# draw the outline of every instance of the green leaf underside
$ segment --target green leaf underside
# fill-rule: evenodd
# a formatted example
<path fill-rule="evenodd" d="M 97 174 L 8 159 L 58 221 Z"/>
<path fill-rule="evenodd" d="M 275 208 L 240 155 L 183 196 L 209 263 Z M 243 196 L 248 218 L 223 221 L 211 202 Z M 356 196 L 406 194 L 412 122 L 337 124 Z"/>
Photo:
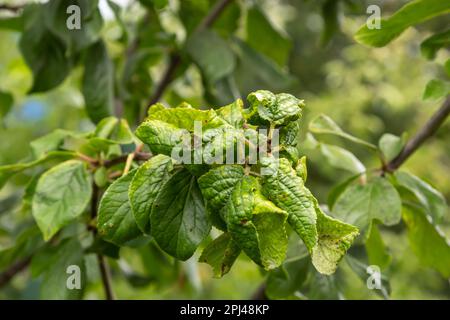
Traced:
<path fill-rule="evenodd" d="M 43 234 L 45 240 L 48 240 L 64 226 L 68 224 L 77 218 L 82 214 L 90 200 L 92 191 L 91 180 L 83 162 L 74 160 L 70 160 L 56 166 L 49 170 L 41 176 L 37 184 L 35 194 L 33 197 L 32 208 L 33 215 L 37 223 Z"/>
<path fill-rule="evenodd" d="M 428 214 L 433 218 L 433 223 L 438 224 L 440 223 L 448 211 L 448 207 L 445 199 L 443 195 L 429 184 L 417 177 L 413 175 L 403 171 L 399 171 L 395 173 L 395 177 L 398 184 L 403 187 L 412 192 L 417 199 L 423 206 Z"/>
<path fill-rule="evenodd" d="M 239 255 L 241 250 L 237 244 L 233 240 L 229 233 L 224 233 L 212 241 L 203 251 L 199 259 L 199 262 L 203 262 L 209 264 L 213 269 L 213 273 L 215 278 L 220 278 L 229 272 L 232 266 Z"/>
<path fill-rule="evenodd" d="M 170 172 L 173 168 L 171 158 L 163 155 L 157 155 L 146 162 L 138 169 L 131 182 L 129 190 L 129 198 L 133 214 L 137 224 L 141 231 L 147 234 L 150 234 L 151 225 L 150 224 L 150 217 L 152 205 L 163 185 L 170 178 Z"/>
<path fill-rule="evenodd" d="M 153 204 L 151 216 L 152 235 L 160 247 L 169 254 L 181 260 L 187 260 L 193 254 L 200 243 L 209 233 L 211 226 L 207 216 L 202 196 L 196 180 L 188 171 L 184 169 L 176 173 L 165 183 Z"/>
<path fill-rule="evenodd" d="M 46 265 L 42 271 L 41 293 L 40 297 L 43 299 L 53 300 L 74 299 L 80 299 L 86 286 L 86 270 L 83 255 L 83 249 L 77 239 L 67 239 L 57 246 L 49 256 L 45 257 Z M 69 289 L 66 284 L 71 283 L 69 277 L 75 277 L 80 276 L 80 289 Z M 72 273 L 68 274 L 67 271 L 69 266 L 74 266 L 79 267 L 79 274 Z"/>
<path fill-rule="evenodd" d="M 445 14 L 450 12 L 450 2 L 439 0 L 414 0 L 416 1 L 409 2 L 387 19 L 381 19 L 381 28 L 377 29 L 369 29 L 367 25 L 364 25 L 354 36 L 357 41 L 363 44 L 375 47 L 382 47 L 384 46 L 396 38 L 409 27 L 430 19 L 436 16 Z"/>
<path fill-rule="evenodd" d="M 212 84 L 230 74 L 234 69 L 236 64 L 234 55 L 226 41 L 213 31 L 209 30 L 201 30 L 203 31 L 195 32 L 187 41 L 186 46 L 187 52 L 191 57 L 194 62 L 198 65 L 207 83 Z"/>
<path fill-rule="evenodd" d="M 423 265 L 433 268 L 441 273 L 443 277 L 448 278 L 450 277 L 450 242 L 439 229 L 434 226 L 429 220 L 425 212 L 420 208 L 408 205 L 403 207 L 403 219 L 408 229 L 408 237 L 412 249 Z"/>
<path fill-rule="evenodd" d="M 256 263 L 268 270 L 278 267 L 283 261 L 285 257 L 287 248 L 287 235 L 284 227 L 287 216 L 285 212 L 266 199 L 261 193 L 259 184 L 256 178 L 249 176 L 245 176 L 236 186 L 231 195 L 225 208 L 225 219 L 230 233 L 234 240 L 249 257 Z"/>
<path fill-rule="evenodd" d="M 382 153 L 384 157 L 386 162 L 390 161 L 393 159 L 400 153 L 404 146 L 404 139 L 401 138 L 392 134 L 387 133 L 382 136 L 379 141 L 379 148 Z"/>
<path fill-rule="evenodd" d="M 111 242 L 117 245 L 125 245 L 129 242 L 137 238 L 141 235 L 141 231 L 137 225 L 133 215 L 128 195 L 129 186 L 137 171 L 136 169 L 131 171 L 127 174 L 121 177 L 112 183 L 105 192 L 100 202 L 98 212 L 98 220 L 97 224 L 99 233 L 104 240 Z"/>
<path fill-rule="evenodd" d="M 376 146 L 361 139 L 355 137 L 345 132 L 329 117 L 325 115 L 321 114 L 312 120 L 309 125 L 309 131 L 316 134 L 326 134 L 335 135 L 356 143 L 366 146 L 372 149 L 376 149 Z"/>
<path fill-rule="evenodd" d="M 383 269 L 387 268 L 391 261 L 392 257 L 388 252 L 386 248 L 377 225 L 374 224 L 370 229 L 370 234 L 365 243 L 366 253 L 367 251 L 368 260 L 370 265 L 376 265 Z"/>
<path fill-rule="evenodd" d="M 351 185 L 339 196 L 333 208 L 333 212 L 336 217 L 359 228 L 361 231 L 366 231 L 373 219 L 378 219 L 384 224 L 390 226 L 397 224 L 401 218 L 401 200 L 397 190 L 384 178 L 378 177 L 364 185 Z"/>

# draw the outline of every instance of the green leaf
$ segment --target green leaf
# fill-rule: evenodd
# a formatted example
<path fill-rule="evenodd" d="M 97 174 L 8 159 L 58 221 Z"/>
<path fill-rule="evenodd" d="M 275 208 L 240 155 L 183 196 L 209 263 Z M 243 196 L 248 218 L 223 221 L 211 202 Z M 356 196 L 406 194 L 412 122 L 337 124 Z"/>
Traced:
<path fill-rule="evenodd" d="M 71 131 L 60 129 L 54 131 L 31 142 L 30 145 L 34 158 L 38 159 L 45 156 L 49 151 L 54 151 L 59 149 L 63 144 L 65 139 L 73 135 Z"/>
<path fill-rule="evenodd" d="M 441 222 L 448 212 L 448 208 L 445 197 L 438 191 L 430 185 L 424 181 L 417 177 L 413 175 L 403 171 L 399 171 L 395 173 L 396 181 L 398 185 L 405 188 L 414 194 L 414 195 L 426 210 L 427 214 L 431 216 L 433 220 L 433 223 L 438 224 Z"/>
<path fill-rule="evenodd" d="M 150 217 L 152 205 L 161 189 L 170 176 L 170 172 L 173 168 L 171 158 L 163 155 L 157 155 L 144 163 L 137 171 L 131 182 L 129 190 L 129 197 L 133 214 L 137 224 L 141 231 L 147 234 L 150 234 L 151 225 L 150 224 Z"/>
<path fill-rule="evenodd" d="M 352 185 L 345 190 L 337 200 L 333 208 L 333 212 L 336 217 L 359 228 L 361 231 L 366 231 L 374 219 L 378 219 L 384 224 L 390 226 L 397 224 L 401 218 L 401 200 L 399 195 L 395 188 L 384 178 L 378 177 L 364 185 Z"/>
<path fill-rule="evenodd" d="M 128 192 L 131 182 L 137 171 L 136 169 L 135 169 L 116 180 L 110 185 L 103 195 L 98 208 L 98 219 L 97 224 L 99 233 L 102 238 L 119 246 L 125 245 L 137 238 L 141 235 L 141 232 L 137 225 L 132 212 L 130 202 L 128 196 Z"/>
<path fill-rule="evenodd" d="M 316 222 L 317 218 L 314 203 L 310 197 L 310 193 L 306 188 L 302 179 L 296 173 L 287 159 L 264 158 L 260 160 L 264 169 L 269 170 L 268 174 L 262 176 L 262 183 L 263 193 L 280 208 L 284 210 L 289 214 L 288 221 L 291 226 L 294 230 L 301 238 L 310 252 L 316 244 L 318 239 L 318 235 L 316 227 Z"/>
<path fill-rule="evenodd" d="M 365 166 L 361 162 L 354 154 L 347 150 L 337 146 L 320 143 L 319 148 L 322 154 L 326 159 L 331 166 L 341 169 L 346 170 L 354 174 L 360 174 L 366 171 Z"/>
<path fill-rule="evenodd" d="M 232 125 L 233 127 L 237 129 L 241 129 L 243 126 L 245 120 L 243 114 L 243 102 L 241 99 L 237 99 L 236 101 L 228 105 L 222 107 L 216 110 L 218 116 L 225 120 L 228 124 Z"/>
<path fill-rule="evenodd" d="M 190 56 L 193 62 L 197 64 L 201 71 L 207 83 L 212 84 L 232 73 L 236 63 L 234 54 L 229 47 L 228 43 L 213 31 L 209 30 L 201 30 L 203 31 L 196 32 L 187 40 L 186 47 L 187 52 Z"/>
<path fill-rule="evenodd" d="M 441 273 L 443 277 L 448 278 L 450 277 L 450 249 L 449 240 L 444 236 L 442 232 L 438 229 L 427 219 L 427 215 L 418 207 L 408 205 L 403 207 L 403 219 L 408 229 L 408 237 L 412 249 L 423 265 L 433 268 Z"/>
<path fill-rule="evenodd" d="M 56 87 L 67 77 L 71 68 L 71 64 L 66 55 L 66 47 L 62 41 L 47 28 L 44 22 L 46 17 L 45 9 L 46 5 L 31 4 L 26 7 L 23 14 L 25 18 L 25 22 L 24 31 L 21 36 L 19 44 L 21 52 L 27 64 L 30 68 L 33 74 L 33 85 L 28 93 L 34 93 L 47 91 Z"/>
<path fill-rule="evenodd" d="M 69 160 L 58 165 L 45 172 L 40 178 L 37 184 L 35 193 L 33 197 L 32 208 L 33 215 L 46 241 L 56 234 L 60 229 L 76 219 L 83 213 L 90 200 L 92 191 L 91 180 L 83 162 L 75 160 Z"/>
<path fill-rule="evenodd" d="M 191 107 L 179 107 L 175 108 L 166 108 L 162 109 L 154 110 L 149 114 L 148 119 L 151 120 L 157 120 L 165 122 L 174 126 L 178 128 L 187 130 L 193 133 L 195 126 L 195 121 L 201 122 L 203 130 L 220 127 L 225 125 L 228 123 L 223 119 L 219 118 L 215 110 L 212 109 L 208 110 L 201 110 L 195 109 Z"/>
<path fill-rule="evenodd" d="M 224 233 L 209 243 L 207 247 L 203 251 L 199 259 L 199 262 L 203 262 L 208 264 L 213 268 L 214 278 L 220 278 L 229 272 L 232 266 L 242 250 L 237 245 L 232 239 L 229 233 Z"/>
<path fill-rule="evenodd" d="M 246 41 L 252 48 L 270 58 L 283 68 L 286 65 L 291 48 L 291 42 L 286 35 L 275 29 L 274 27 L 265 15 L 261 9 L 256 6 L 247 10 L 246 29 Z"/>
<path fill-rule="evenodd" d="M 422 42 L 420 47 L 422 55 L 427 59 L 430 60 L 435 58 L 436 56 L 437 51 L 442 48 L 447 47 L 450 45 L 450 28 L 449 30 L 439 33 L 433 35 L 429 37 L 424 41 Z"/>
<path fill-rule="evenodd" d="M 450 82 L 445 82 L 440 80 L 434 79 L 428 82 L 426 86 L 425 90 L 423 94 L 423 100 L 430 100 L 434 101 L 445 97 L 450 94 Z"/>
<path fill-rule="evenodd" d="M 315 200 L 315 205 L 317 217 L 317 231 L 319 235 L 317 245 L 313 248 L 311 256 L 313 265 L 320 273 L 328 275 L 333 274 L 336 270 L 338 263 L 344 256 L 346 252 L 350 247 L 353 241 L 359 233 L 357 228 L 330 217 L 323 213 L 318 204 Z"/>
<path fill-rule="evenodd" d="M 207 218 L 203 199 L 195 178 L 185 169 L 174 174 L 164 185 L 153 204 L 151 215 L 152 234 L 159 246 L 166 252 L 180 260 L 187 260 L 193 254 L 200 243 L 209 233 L 211 226 Z"/>
<path fill-rule="evenodd" d="M 82 90 L 86 106 L 86 111 L 89 117 L 94 123 L 98 123 L 102 119 L 109 116 L 112 112 L 114 105 L 114 74 L 112 61 L 110 60 L 105 43 L 101 40 L 89 46 L 86 52 L 84 74 L 82 82 Z"/>
<path fill-rule="evenodd" d="M 386 133 L 381 137 L 378 144 L 379 148 L 383 155 L 386 162 L 388 162 L 392 160 L 401 152 L 403 148 L 405 143 L 405 139 L 403 137 L 399 137 L 392 134 Z"/>
<path fill-rule="evenodd" d="M 99 9 L 98 8 L 98 0 L 54 0 L 45 5 L 45 19 L 44 21 L 50 31 L 60 38 L 68 49 L 69 53 L 72 54 L 79 52 L 100 39 L 100 32 L 103 25 L 103 20 Z M 73 19 L 69 18 L 75 13 L 68 14 L 67 10 L 71 5 L 75 5 L 79 7 L 81 12 L 80 21 L 80 29 L 68 29 L 68 24 Z"/>
<path fill-rule="evenodd" d="M 287 216 L 286 212 L 276 206 L 265 198 L 261 193 L 259 183 L 256 178 L 249 176 L 245 176 L 241 181 L 237 183 L 227 203 L 224 213 L 229 232 L 236 243 L 253 261 L 268 270 L 278 267 L 284 261 L 286 253 L 288 241 L 286 232 L 284 227 Z"/>
<path fill-rule="evenodd" d="M 112 143 L 127 144 L 133 142 L 133 135 L 127 121 L 124 119 L 119 119 L 115 117 L 108 117 L 101 120 L 97 125 L 93 136 L 103 139 L 107 140 Z"/>
<path fill-rule="evenodd" d="M 277 91 L 283 91 L 287 90 L 295 83 L 295 79 L 283 68 L 279 66 L 273 61 L 257 51 L 241 40 L 237 38 L 233 38 L 233 44 L 232 48 L 236 53 L 239 59 L 234 74 L 233 74 L 240 92 L 247 93 L 255 91 L 261 88 L 270 88 Z"/>
<path fill-rule="evenodd" d="M 45 267 L 42 268 L 42 280 L 40 290 L 40 298 L 50 300 L 73 299 L 81 299 L 86 283 L 86 272 L 83 257 L 83 250 L 77 239 L 67 239 L 62 242 L 50 253 L 45 256 Z M 71 276 L 73 277 L 78 276 L 73 273 L 68 274 L 67 271 L 69 266 L 74 266 L 78 267 L 80 272 L 78 275 L 80 277 L 80 289 L 69 289 L 67 286 Z"/>
<path fill-rule="evenodd" d="M 14 99 L 12 95 L 12 94 L 5 92 L 0 90 L 0 119 L 3 119 L 9 112 L 12 108 L 14 103 Z"/>
<path fill-rule="evenodd" d="M 305 256 L 284 262 L 282 266 L 270 272 L 267 280 L 267 284 L 265 292 L 270 299 L 283 299 L 292 296 L 296 291 L 300 289 L 305 282 L 307 278 L 310 265 L 309 259 Z"/>
<path fill-rule="evenodd" d="M 361 176 L 360 174 L 357 174 L 338 184 L 331 189 L 328 195 L 327 202 L 329 208 L 332 212 L 335 203 L 339 197 L 347 188 L 350 184 Z"/>
<path fill-rule="evenodd" d="M 379 230 L 375 223 L 370 229 L 370 233 L 365 243 L 366 250 L 368 258 L 370 265 L 376 265 L 380 267 L 380 269 L 386 269 L 390 263 L 392 259 L 391 255 L 387 251 L 387 249 L 384 243 Z"/>
<path fill-rule="evenodd" d="M 322 14 L 324 22 L 324 28 L 322 32 L 321 38 L 321 42 L 324 46 L 329 43 L 334 34 L 340 30 L 339 15 L 339 5 L 340 1 L 332 0 L 327 0 L 322 6 Z"/>
<path fill-rule="evenodd" d="M 258 91 L 250 93 L 247 98 L 250 103 L 250 113 L 257 113 L 261 118 L 270 122 L 276 125 L 280 125 L 284 123 L 298 119 L 301 115 L 302 109 L 305 105 L 303 100 L 300 100 L 293 96 L 285 93 L 275 94 L 266 90 L 258 90 Z"/>
<path fill-rule="evenodd" d="M 309 131 L 316 134 L 329 134 L 338 136 L 348 140 L 365 146 L 371 149 L 378 149 L 374 145 L 365 141 L 355 137 L 345 132 L 329 117 L 325 115 L 321 114 L 312 120 L 309 125 Z"/>
<path fill-rule="evenodd" d="M 217 211 L 221 210 L 226 204 L 235 186 L 244 176 L 244 170 L 242 166 L 238 165 L 224 165 L 212 169 L 198 179 L 198 183 L 204 197 L 210 209 Z"/>
<path fill-rule="evenodd" d="M 171 124 L 157 120 L 145 120 L 137 129 L 135 133 L 138 138 L 143 142 L 148 145 L 152 153 L 157 154 L 161 153 L 170 156 L 174 147 L 179 146 L 184 141 L 192 141 L 189 132 L 185 129 L 181 129 Z"/>
<path fill-rule="evenodd" d="M 20 232 L 15 241 L 13 245 L 0 249 L 0 270 L 4 270 L 12 265 L 16 260 L 28 258 L 38 250 L 44 243 L 40 232 L 37 226 L 34 224 L 30 227 L 26 228 Z"/>
<path fill-rule="evenodd" d="M 355 36 L 355 40 L 363 44 L 375 47 L 382 47 L 384 46 L 396 38 L 409 27 L 426 21 L 436 16 L 445 14 L 450 12 L 450 4 L 448 1 L 436 0 L 416 0 L 408 3 L 390 17 L 387 19 L 381 19 L 381 29 L 370 29 L 365 25 L 359 29 Z"/>
<path fill-rule="evenodd" d="M 76 156 L 76 153 L 68 151 L 49 151 L 45 156 L 39 159 L 26 163 L 21 163 L 13 164 L 2 166 L 0 166 L 0 190 L 10 178 L 14 175 L 23 171 L 45 163 L 54 160 L 65 160 L 70 159 Z"/>
<path fill-rule="evenodd" d="M 1 18 L 0 21 L 0 29 L 3 29 L 18 32 L 23 32 L 24 26 L 24 17 L 25 16 L 21 15 L 20 16 L 10 17 Z"/>
<path fill-rule="evenodd" d="M 307 169 L 306 160 L 306 156 L 304 156 L 298 160 L 295 169 L 296 173 L 305 183 L 307 179 Z"/>
<path fill-rule="evenodd" d="M 367 287 L 367 281 L 370 276 L 370 273 L 368 273 L 369 267 L 366 263 L 359 260 L 347 254 L 345 260 L 350 267 L 353 271 Z M 391 290 L 389 280 L 384 273 L 380 273 L 380 283 L 381 287 L 379 289 L 375 289 L 375 293 L 376 293 L 385 299 L 389 299 L 389 297 Z"/>

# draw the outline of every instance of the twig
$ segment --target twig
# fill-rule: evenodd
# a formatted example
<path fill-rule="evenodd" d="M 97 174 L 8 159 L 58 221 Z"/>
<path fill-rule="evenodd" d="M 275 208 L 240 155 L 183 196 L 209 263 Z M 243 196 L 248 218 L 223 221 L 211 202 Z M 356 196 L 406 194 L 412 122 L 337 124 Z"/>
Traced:
<path fill-rule="evenodd" d="M 110 271 L 108 267 L 107 263 L 103 255 L 97 252 L 97 259 L 101 275 L 102 282 L 105 294 L 106 300 L 115 300 L 115 296 L 112 287 L 112 281 Z M 97 208 L 99 197 L 99 189 L 94 181 L 93 185 L 93 189 L 91 201 L 91 219 L 95 219 L 97 215 Z M 93 232 L 94 238 L 97 234 L 97 228 L 91 228 L 92 234 Z M 88 228 L 89 230 L 89 225 Z"/>
<path fill-rule="evenodd" d="M 409 140 L 399 155 L 390 162 L 383 168 L 383 172 L 392 172 L 398 169 L 427 139 L 434 135 L 437 130 L 444 122 L 450 113 L 450 96 L 448 96 L 442 105 L 439 109 L 425 124 L 416 134 L 416 135 Z"/>
<path fill-rule="evenodd" d="M 31 260 L 31 256 L 27 258 L 26 258 L 15 263 L 2 273 L 0 275 L 0 288 L 4 286 L 8 283 L 9 283 L 12 278 L 16 275 L 22 271 L 30 264 Z"/>
<path fill-rule="evenodd" d="M 106 168 L 108 168 L 118 164 L 126 162 L 127 158 L 128 158 L 129 154 L 125 154 L 110 160 L 105 160 L 103 164 Z M 139 152 L 135 152 L 134 158 L 133 159 L 137 161 L 144 161 L 150 159 L 152 155 L 151 153 Z"/>
<path fill-rule="evenodd" d="M 153 95 L 150 99 L 148 103 L 148 107 L 149 107 L 159 101 L 161 97 L 165 90 L 172 81 L 173 80 L 173 76 L 177 68 L 181 61 L 181 57 L 179 53 L 178 53 L 173 52 L 170 56 L 168 65 L 160 81 L 157 86 L 155 91 Z"/>
<path fill-rule="evenodd" d="M 268 299 L 265 293 L 266 287 L 266 283 L 264 282 L 259 286 L 253 294 L 250 299 L 253 300 L 266 300 Z"/>
<path fill-rule="evenodd" d="M 206 29 L 212 26 L 212 24 L 216 21 L 227 5 L 233 1 L 234 0 L 220 0 L 222 1 L 218 1 L 208 14 L 199 24 L 196 28 L 195 31 L 196 32 Z"/>
<path fill-rule="evenodd" d="M 159 101 L 165 90 L 170 85 L 173 80 L 173 76 L 177 68 L 180 64 L 181 60 L 181 56 L 179 52 L 173 52 L 170 56 L 168 65 L 161 79 L 156 88 L 154 93 L 150 99 L 149 98 L 148 107 L 149 107 Z M 206 16 L 202 20 L 196 28 L 194 32 L 198 32 L 207 28 L 211 27 L 229 3 L 230 3 L 234 0 L 219 0 L 216 4 Z"/>
<path fill-rule="evenodd" d="M 110 271 L 105 259 L 103 255 L 99 254 L 97 254 L 97 258 L 101 274 L 102 281 L 107 301 L 108 300 L 114 300 L 116 299 L 112 288 L 112 284 Z"/>

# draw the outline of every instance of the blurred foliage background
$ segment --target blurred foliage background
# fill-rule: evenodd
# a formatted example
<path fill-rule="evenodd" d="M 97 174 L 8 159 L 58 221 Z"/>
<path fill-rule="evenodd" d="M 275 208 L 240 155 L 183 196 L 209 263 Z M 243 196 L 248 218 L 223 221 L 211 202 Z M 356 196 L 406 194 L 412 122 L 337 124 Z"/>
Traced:
<path fill-rule="evenodd" d="M 369 4 L 379 4 L 383 16 L 388 16 L 408 1 L 355 1 L 247 0 L 233 1 L 211 27 L 191 37 L 196 26 L 212 7 L 215 1 L 203 0 L 178 0 L 100 1 L 99 6 L 104 21 L 99 34 L 106 45 L 114 72 L 114 112 L 135 125 L 156 89 L 161 77 L 176 52 L 180 53 L 172 82 L 159 99 L 167 105 L 177 105 L 184 100 L 202 109 L 224 105 L 257 89 L 291 93 L 305 100 L 307 105 L 303 121 L 303 138 L 309 121 L 321 112 L 327 114 L 347 132 L 376 144 L 383 133 L 411 136 L 432 114 L 441 101 L 422 101 L 424 87 L 430 79 L 446 79 L 443 63 L 450 57 L 446 50 L 439 51 L 435 60 L 429 61 L 420 56 L 420 43 L 430 34 L 444 30 L 450 24 L 447 16 L 410 28 L 395 41 L 383 48 L 370 48 L 354 42 L 353 35 L 367 18 L 366 9 Z M 50 90 L 29 94 L 34 78 L 18 47 L 22 33 L 3 21 L 16 16 L 15 12 L 0 9 L 0 91 L 10 93 L 14 102 L 10 109 L 4 99 L 0 101 L 0 165 L 18 162 L 30 156 L 29 142 L 58 128 L 82 131 L 90 130 L 95 127 L 86 113 L 83 91 L 83 57 L 76 57 L 64 81 Z M 153 244 L 136 249 L 122 248 L 119 261 L 110 259 L 113 268 L 115 292 L 122 299 L 182 298 L 243 299 L 251 297 L 264 278 L 264 274 L 243 255 L 225 279 L 214 279 L 208 266 L 196 262 L 198 255 L 185 262 L 176 262 L 164 254 Z M 390 265 L 384 272 L 389 275 L 392 291 L 391 297 L 397 299 L 450 299 L 449 281 L 430 268 L 422 266 L 407 244 L 405 227 L 400 225 L 395 228 L 379 228 L 392 259 Z M 446 122 L 436 137 L 430 140 L 404 165 L 405 169 L 421 177 L 439 190 L 450 200 L 450 122 Z M 16 175 L 0 192 L 0 249 L 9 247 L 30 221 L 29 212 L 21 206 L 23 186 L 35 171 Z M 305 149 L 309 170 L 308 184 L 321 202 L 325 202 L 332 187 L 349 177 L 349 173 L 329 166 L 318 152 Z M 316 282 L 327 294 L 312 296 L 319 298 L 377 299 L 376 295 L 343 263 L 338 273 L 340 295 L 334 295 L 327 283 Z M 39 298 L 40 278 L 31 280 L 25 271 L 0 290 L 0 298 Z M 88 277 L 93 280 L 85 292 L 85 299 L 101 299 L 103 294 L 95 261 L 87 256 L 86 261 Z M 329 140 L 349 148 L 368 167 L 380 166 L 374 156 L 356 145 L 347 145 L 339 140 Z M 450 238 L 448 214 L 441 230 Z M 7 6 L 23 5 L 24 1 L 0 1 Z"/>

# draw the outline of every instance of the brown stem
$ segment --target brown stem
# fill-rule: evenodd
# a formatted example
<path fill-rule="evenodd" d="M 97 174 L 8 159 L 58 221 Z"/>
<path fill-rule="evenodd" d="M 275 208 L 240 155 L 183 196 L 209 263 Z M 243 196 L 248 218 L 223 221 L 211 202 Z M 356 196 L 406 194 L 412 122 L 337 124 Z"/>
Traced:
<path fill-rule="evenodd" d="M 30 264 L 31 260 L 31 256 L 29 257 L 24 259 L 17 262 L 12 265 L 6 270 L 0 274 L 0 288 L 4 286 L 8 283 L 9 283 L 12 278 L 16 275 L 22 271 Z"/>
<path fill-rule="evenodd" d="M 442 105 L 439 109 L 412 138 L 408 141 L 403 149 L 399 155 L 386 165 L 383 171 L 392 172 L 399 168 L 427 139 L 434 135 L 437 130 L 444 122 L 450 113 L 450 96 L 448 96 Z"/>
<path fill-rule="evenodd" d="M 106 168 L 108 168 L 118 164 L 126 162 L 127 158 L 128 158 L 129 154 L 125 154 L 110 160 L 105 160 L 103 164 Z M 136 152 L 135 151 L 134 160 L 138 161 L 142 161 L 150 159 L 152 155 L 150 153 L 140 152 Z"/>
<path fill-rule="evenodd" d="M 99 254 L 97 254 L 97 258 L 101 274 L 102 281 L 105 293 L 106 299 L 107 300 L 114 300 L 116 299 L 113 291 L 110 271 L 106 261 L 103 255 Z"/>
<path fill-rule="evenodd" d="M 197 32 L 211 27 L 214 22 L 216 21 L 227 5 L 231 3 L 234 0 L 220 0 L 222 1 L 218 1 L 208 14 L 199 24 L 194 31 Z"/>
<path fill-rule="evenodd" d="M 148 102 L 148 107 L 149 107 L 159 101 L 164 92 L 171 83 L 173 81 L 173 77 L 177 68 L 180 64 L 181 60 L 181 56 L 179 52 L 173 52 L 170 56 L 168 65 L 159 83 L 156 88 L 154 93 Z M 219 0 L 207 15 L 202 20 L 196 28 L 194 32 L 198 32 L 207 28 L 211 27 L 229 3 L 230 3 L 234 0 Z"/>
<path fill-rule="evenodd" d="M 265 293 L 266 287 L 266 283 L 262 283 L 256 290 L 253 294 L 250 299 L 253 300 L 266 300 L 268 299 Z"/>
<path fill-rule="evenodd" d="M 106 260 L 102 254 L 98 253 L 97 255 L 97 259 L 101 275 L 102 282 L 105 294 L 106 300 L 115 300 L 115 297 L 112 286 L 112 278 Z M 97 215 L 97 208 L 99 197 L 99 189 L 97 185 L 93 182 L 93 189 L 91 201 L 91 215 L 92 219 L 95 219 Z M 95 237 L 97 234 L 97 229 L 95 228 L 90 229 Z"/>

